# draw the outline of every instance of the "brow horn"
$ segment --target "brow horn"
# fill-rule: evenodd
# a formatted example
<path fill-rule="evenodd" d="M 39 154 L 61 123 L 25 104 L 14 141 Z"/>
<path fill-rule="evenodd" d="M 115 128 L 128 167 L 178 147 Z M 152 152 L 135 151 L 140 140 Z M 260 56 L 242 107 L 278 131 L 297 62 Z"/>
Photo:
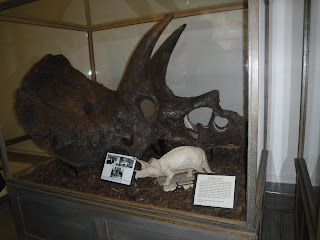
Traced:
<path fill-rule="evenodd" d="M 178 28 L 175 32 L 173 32 L 159 48 L 153 56 L 151 60 L 151 62 L 149 74 L 149 79 L 152 79 L 152 82 L 154 90 L 163 92 L 163 91 L 167 93 L 168 94 L 173 94 L 172 92 L 166 84 L 166 77 L 167 67 L 172 53 L 176 45 L 176 44 L 180 37 L 186 26 L 186 24 L 184 24 Z"/>
<path fill-rule="evenodd" d="M 148 71 L 149 68 L 151 55 L 154 47 L 157 41 L 164 30 L 173 18 L 173 14 L 169 14 L 158 23 L 150 30 L 147 32 L 137 46 L 130 59 L 128 64 L 124 75 L 118 87 L 118 91 L 123 92 L 140 91 L 144 91 L 149 89 Z"/>

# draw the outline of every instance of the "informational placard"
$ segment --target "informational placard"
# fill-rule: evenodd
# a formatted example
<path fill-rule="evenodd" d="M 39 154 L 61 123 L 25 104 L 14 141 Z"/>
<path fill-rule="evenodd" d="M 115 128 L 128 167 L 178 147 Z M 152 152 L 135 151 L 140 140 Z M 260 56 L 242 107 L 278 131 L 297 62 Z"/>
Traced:
<path fill-rule="evenodd" d="M 196 180 L 194 194 L 194 199 L 193 204 L 195 205 L 215 207 L 234 209 L 235 192 L 236 180 L 236 176 L 223 175 L 213 174 L 198 174 Z"/>
<path fill-rule="evenodd" d="M 130 185 L 134 170 L 136 161 L 134 157 L 130 156 L 122 155 L 114 153 L 108 153 L 106 157 L 105 162 L 101 176 L 101 179 L 119 183 L 123 184 Z"/>

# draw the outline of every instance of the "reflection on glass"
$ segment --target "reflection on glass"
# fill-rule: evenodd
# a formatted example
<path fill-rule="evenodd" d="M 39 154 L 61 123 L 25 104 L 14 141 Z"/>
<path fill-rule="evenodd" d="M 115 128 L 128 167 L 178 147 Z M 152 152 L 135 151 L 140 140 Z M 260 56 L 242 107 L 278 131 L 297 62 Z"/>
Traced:
<path fill-rule="evenodd" d="M 106 1 L 102 0 L 97 0 L 93 1 L 90 1 L 90 8 L 91 12 L 92 24 L 98 24 L 119 21 L 129 19 L 152 17 L 162 14 L 172 12 L 176 12 L 195 9 L 210 7 L 217 5 L 224 4 L 228 4 L 238 2 L 245 2 L 247 1 L 231 0 L 172 0 L 168 1 L 154 0 L 137 0 L 133 1 L 129 0 L 110 0 Z"/>
<path fill-rule="evenodd" d="M 0 58 L 6 60 L 1 62 L 0 67 L 1 74 L 0 89 L 5 89 L 0 96 L 0 125 L 2 128 L 3 139 L 8 140 L 25 135 L 26 133 L 20 125 L 16 115 L 14 106 L 15 100 L 15 92 L 20 86 L 23 78 L 34 64 L 47 54 L 63 54 L 70 62 L 73 66 L 84 74 L 88 73 L 90 69 L 88 43 L 84 32 L 73 31 L 20 24 L 4 22 L 0 22 Z M 39 148 L 30 141 L 26 141 L 12 146 L 21 150 L 26 151 L 40 152 Z M 86 77 L 90 78 L 89 73 Z"/>
<path fill-rule="evenodd" d="M 70 23 L 79 24 L 85 25 L 86 23 L 85 12 L 84 1 L 74 0 L 57 0 L 53 1 L 49 0 L 43 0 L 39 1 L 36 1 L 8 9 L 0 12 L 1 15 L 8 15 L 18 17 L 38 19 L 49 21 L 58 21 Z"/>
<path fill-rule="evenodd" d="M 320 196 L 319 198 L 320 175 L 320 106 L 320 99 L 319 95 L 320 89 L 320 48 L 319 44 L 320 38 L 320 33 L 319 28 L 320 20 L 318 16 L 320 9 L 320 1 L 312 0 L 311 5 L 310 38 L 308 76 L 307 103 L 307 107 L 305 142 L 304 153 L 304 157 L 306 161 L 312 184 L 315 188 L 318 201 L 317 202 L 319 205 Z"/>
<path fill-rule="evenodd" d="M 180 18 L 172 20 L 161 36 L 154 49 L 158 49 L 161 43 L 174 31 L 183 24 L 187 24 L 186 28 L 182 34 L 174 50 L 169 63 L 166 76 L 166 82 L 175 95 L 179 96 L 188 97 L 197 96 L 212 90 L 216 89 L 220 91 L 220 103 L 222 108 L 237 112 L 243 116 L 247 116 L 246 91 L 247 93 L 247 80 L 245 70 L 246 57 L 247 21 L 247 10 L 238 10 L 221 13 L 218 13 L 194 16 L 186 18 Z M 97 77 L 97 81 L 109 89 L 116 90 L 126 66 L 128 60 L 133 50 L 138 42 L 145 33 L 155 23 L 147 23 L 118 28 L 110 29 L 93 33 L 95 63 L 97 71 L 100 73 Z M 205 117 L 198 114 L 192 119 L 197 122 L 202 122 Z"/>

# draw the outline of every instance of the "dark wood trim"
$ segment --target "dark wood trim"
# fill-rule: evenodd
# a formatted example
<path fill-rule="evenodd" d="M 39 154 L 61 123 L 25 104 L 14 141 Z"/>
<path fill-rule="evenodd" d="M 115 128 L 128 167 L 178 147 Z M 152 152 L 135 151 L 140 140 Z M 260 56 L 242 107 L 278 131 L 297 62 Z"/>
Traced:
<path fill-rule="evenodd" d="M 9 169 L 8 160 L 8 158 L 4 141 L 2 136 L 1 127 L 0 125 L 0 160 L 2 163 L 3 168 L 4 170 L 5 178 L 6 180 L 11 178 L 12 177 L 11 173 Z"/>
<path fill-rule="evenodd" d="M 317 240 L 320 240 L 320 208 L 319 210 L 318 217 L 319 215 L 318 220 L 318 229 L 317 236 Z"/>
<path fill-rule="evenodd" d="M 9 146 L 22 142 L 33 138 L 29 135 L 25 135 L 12 139 L 5 141 L 5 145 L 6 147 Z"/>
<path fill-rule="evenodd" d="M 10 1 L 6 1 L 2 3 L 0 3 L 0 11 L 6 10 L 11 8 L 16 7 L 32 2 L 37 1 L 35 0 L 8 0 Z"/>
<path fill-rule="evenodd" d="M 318 217 L 319 215 L 318 219 L 318 223 L 317 236 L 317 240 L 320 240 L 320 210 L 319 208 L 319 212 Z"/>
<path fill-rule="evenodd" d="M 261 154 L 261 158 L 259 168 L 257 180 L 256 194 L 255 211 L 255 222 L 256 232 L 259 232 L 260 225 L 262 217 L 264 193 L 265 193 L 266 173 L 268 155 L 268 151 L 267 150 L 263 150 Z"/>
<path fill-rule="evenodd" d="M 317 235 L 317 212 L 315 198 L 311 182 L 305 160 L 306 159 L 300 158 L 295 159 L 297 179 L 296 205 L 295 208 L 295 219 L 297 231 L 297 236 L 302 237 L 302 239 L 306 239 L 306 234 L 302 231 L 304 230 L 304 226 L 306 223 L 308 235 L 310 240 L 315 240 Z M 299 214 L 298 215 L 298 211 L 302 211 L 302 214 Z M 302 215 L 302 221 L 299 219 Z"/>

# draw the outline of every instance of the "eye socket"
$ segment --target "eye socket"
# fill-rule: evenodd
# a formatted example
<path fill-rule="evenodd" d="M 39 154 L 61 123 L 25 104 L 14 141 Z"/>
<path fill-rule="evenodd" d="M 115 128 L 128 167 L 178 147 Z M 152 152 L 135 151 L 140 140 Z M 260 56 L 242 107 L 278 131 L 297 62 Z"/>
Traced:
<path fill-rule="evenodd" d="M 145 99 L 141 101 L 140 105 L 140 109 L 144 116 L 144 117 L 149 118 L 153 116 L 156 112 L 155 106 L 153 102 L 152 101 L 148 99 Z"/>
<path fill-rule="evenodd" d="M 218 131 L 216 132 L 225 132 L 228 128 L 229 121 L 228 119 L 217 116 L 214 119 L 213 124 L 214 128 Z"/>
<path fill-rule="evenodd" d="M 225 128 L 228 124 L 229 123 L 228 119 L 220 117 L 221 116 L 215 116 L 214 121 L 214 122 L 217 126 L 217 127 L 221 128 Z"/>

